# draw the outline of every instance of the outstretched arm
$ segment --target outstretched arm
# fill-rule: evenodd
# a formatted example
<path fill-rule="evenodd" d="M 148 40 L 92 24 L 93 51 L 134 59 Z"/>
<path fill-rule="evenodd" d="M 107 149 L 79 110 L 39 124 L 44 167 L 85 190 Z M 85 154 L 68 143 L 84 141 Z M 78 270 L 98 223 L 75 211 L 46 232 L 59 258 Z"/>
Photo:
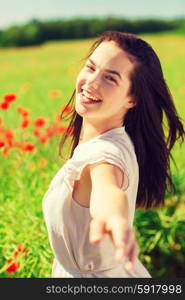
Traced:
<path fill-rule="evenodd" d="M 94 164 L 89 165 L 89 169 L 92 186 L 92 190 L 90 200 L 90 212 L 92 219 L 90 226 L 90 242 L 94 244 L 100 242 L 104 235 L 105 234 L 109 234 L 116 249 L 115 259 L 120 263 L 127 259 L 128 261 L 125 266 L 128 271 L 132 271 L 134 268 L 138 252 L 138 248 L 134 232 L 128 225 L 128 200 L 126 195 L 121 188 L 120 183 L 124 179 L 124 175 L 120 168 L 114 165 L 102 161 Z"/>

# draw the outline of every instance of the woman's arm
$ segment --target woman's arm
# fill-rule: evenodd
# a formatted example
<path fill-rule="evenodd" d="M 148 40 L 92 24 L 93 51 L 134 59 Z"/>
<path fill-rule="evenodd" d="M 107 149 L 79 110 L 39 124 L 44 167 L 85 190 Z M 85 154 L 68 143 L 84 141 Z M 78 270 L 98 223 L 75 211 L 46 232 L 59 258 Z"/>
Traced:
<path fill-rule="evenodd" d="M 138 248 L 133 230 L 128 225 L 128 200 L 126 195 L 121 188 L 120 185 L 124 176 L 123 172 L 116 166 L 103 161 L 89 165 L 89 169 L 92 186 L 90 201 L 90 212 L 92 219 L 90 226 L 90 241 L 93 243 L 97 243 L 103 238 L 104 234 L 109 234 L 116 249 L 116 260 L 119 262 L 123 262 L 127 257 L 128 261 L 126 268 L 131 271 L 134 267 L 137 256 Z"/>

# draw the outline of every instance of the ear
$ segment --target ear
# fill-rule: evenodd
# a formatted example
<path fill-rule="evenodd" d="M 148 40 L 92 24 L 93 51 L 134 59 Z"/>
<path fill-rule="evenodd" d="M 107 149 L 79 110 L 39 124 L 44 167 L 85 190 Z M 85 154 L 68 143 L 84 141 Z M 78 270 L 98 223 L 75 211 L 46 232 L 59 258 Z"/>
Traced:
<path fill-rule="evenodd" d="M 127 106 L 129 109 L 134 107 L 135 105 L 136 107 L 136 101 L 132 99 L 133 100 L 129 100 Z"/>

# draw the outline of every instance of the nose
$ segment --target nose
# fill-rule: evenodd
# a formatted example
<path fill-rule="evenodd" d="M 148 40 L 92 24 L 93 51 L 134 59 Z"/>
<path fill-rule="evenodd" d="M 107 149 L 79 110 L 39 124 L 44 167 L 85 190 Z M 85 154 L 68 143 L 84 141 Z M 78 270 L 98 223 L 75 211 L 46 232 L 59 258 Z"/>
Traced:
<path fill-rule="evenodd" d="M 98 89 L 98 88 L 100 84 L 100 80 L 98 75 L 94 74 L 90 74 L 86 81 L 86 85 L 90 88 L 95 90 Z"/>

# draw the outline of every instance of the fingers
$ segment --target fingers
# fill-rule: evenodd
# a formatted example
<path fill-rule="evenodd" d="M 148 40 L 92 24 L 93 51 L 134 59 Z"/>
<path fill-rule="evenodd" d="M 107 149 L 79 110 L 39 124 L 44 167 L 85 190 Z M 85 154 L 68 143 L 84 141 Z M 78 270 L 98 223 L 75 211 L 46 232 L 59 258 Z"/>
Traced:
<path fill-rule="evenodd" d="M 106 230 L 112 233 L 112 239 L 115 246 L 119 248 L 125 246 L 125 244 L 127 244 L 128 235 L 127 228 L 127 222 L 123 218 L 119 219 L 118 218 L 114 219 L 112 218 L 108 223 L 106 227 Z"/>
<path fill-rule="evenodd" d="M 89 239 L 91 243 L 95 244 L 99 242 L 103 237 L 105 233 L 109 233 L 112 240 L 112 241 L 116 248 L 116 253 L 115 258 L 117 262 L 121 263 L 125 262 L 125 268 L 129 271 L 133 271 L 135 266 L 138 253 L 138 248 L 134 232 L 129 226 L 128 228 L 128 223 L 125 219 L 116 217 L 117 218 L 112 218 L 106 224 L 103 220 L 93 219 L 90 224 L 90 228 Z"/>
<path fill-rule="evenodd" d="M 97 219 L 93 219 L 90 224 L 90 229 L 89 238 L 90 242 L 94 244 L 99 242 L 102 238 L 104 233 L 105 233 L 105 225 L 103 221 Z"/>
<path fill-rule="evenodd" d="M 125 266 L 125 267 L 127 270 L 128 271 L 133 271 L 135 267 L 136 263 L 136 259 L 138 254 L 138 247 L 136 243 L 136 242 L 132 244 L 128 257 L 128 260 Z"/>
<path fill-rule="evenodd" d="M 112 235 L 112 240 L 116 248 L 120 249 L 119 248 L 124 250 L 125 254 L 127 254 L 128 250 L 129 250 L 131 241 L 134 237 L 134 235 L 131 229 L 129 228 L 127 223 L 129 223 L 123 218 L 111 218 L 106 226 L 106 229 L 110 231 Z M 120 252 L 121 254 L 121 249 Z"/>
<path fill-rule="evenodd" d="M 111 230 L 113 242 L 117 249 L 116 248 L 116 253 L 115 258 L 118 262 L 122 263 L 127 261 L 126 265 L 125 263 L 125 268 L 129 271 L 133 270 L 135 266 L 138 253 L 138 248 L 137 244 L 133 230 L 129 227 L 128 228 L 127 222 L 123 219 L 118 220 L 117 218 L 116 222 L 112 222 L 108 227 L 112 227 Z"/>

